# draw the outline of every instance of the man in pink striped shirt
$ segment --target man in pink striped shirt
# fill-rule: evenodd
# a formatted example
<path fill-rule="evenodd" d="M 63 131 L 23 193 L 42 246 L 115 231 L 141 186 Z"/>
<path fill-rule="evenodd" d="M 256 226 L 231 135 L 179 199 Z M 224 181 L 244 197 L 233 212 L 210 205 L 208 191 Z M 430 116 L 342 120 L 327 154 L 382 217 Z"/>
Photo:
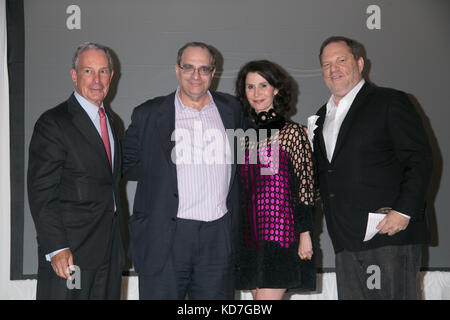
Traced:
<path fill-rule="evenodd" d="M 229 94 L 209 91 L 216 69 L 216 54 L 212 46 L 199 42 L 192 42 L 185 45 L 179 50 L 175 70 L 179 85 L 176 91 L 167 96 L 155 98 L 140 105 L 133 111 L 132 120 L 123 142 L 125 176 L 135 176 L 138 182 L 134 203 L 133 214 L 130 219 L 130 255 L 139 276 L 139 287 L 140 299 L 183 299 L 187 296 L 191 299 L 232 299 L 234 295 L 234 234 L 237 221 L 238 191 L 235 179 L 236 165 L 227 158 L 228 142 L 225 130 L 234 130 L 243 127 L 243 116 L 238 102 Z"/>

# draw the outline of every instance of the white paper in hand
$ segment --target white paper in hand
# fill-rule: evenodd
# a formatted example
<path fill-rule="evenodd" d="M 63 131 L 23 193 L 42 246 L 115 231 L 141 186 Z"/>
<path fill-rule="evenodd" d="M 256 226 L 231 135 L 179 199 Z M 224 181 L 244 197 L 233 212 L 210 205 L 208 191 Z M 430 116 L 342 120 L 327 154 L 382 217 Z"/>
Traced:
<path fill-rule="evenodd" d="M 376 229 L 376 228 L 380 221 L 382 221 L 386 215 L 387 214 L 369 212 L 367 226 L 365 235 L 364 242 L 371 240 L 380 230 Z"/>

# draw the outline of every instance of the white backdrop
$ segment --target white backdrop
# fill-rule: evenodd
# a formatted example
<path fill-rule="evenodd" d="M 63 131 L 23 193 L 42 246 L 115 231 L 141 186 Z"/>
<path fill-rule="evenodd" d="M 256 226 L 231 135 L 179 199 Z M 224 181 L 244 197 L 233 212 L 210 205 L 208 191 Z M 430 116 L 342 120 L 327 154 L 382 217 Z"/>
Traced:
<path fill-rule="evenodd" d="M 439 272 L 420 272 L 420 286 L 421 298 L 427 300 L 450 300 L 450 272 Z M 296 300 L 337 300 L 337 293 L 335 273 L 324 273 L 318 275 L 317 282 L 317 292 L 302 294 L 298 294 L 286 295 L 285 299 Z M 24 299 L 28 300 L 35 299 L 36 280 L 20 280 L 11 282 L 8 286 L 8 291 L 6 297 L 9 299 Z M 136 300 L 139 298 L 138 289 L 138 277 L 123 277 L 122 296 L 122 300 Z M 236 292 L 235 299 L 251 300 L 251 293 L 246 291 Z"/>
<path fill-rule="evenodd" d="M 9 134 L 9 101 L 8 92 L 7 53 L 6 41 L 7 36 L 6 29 L 6 17 L 5 0 L 0 0 L 0 205 L 0 295 L 0 299 L 6 299 L 10 297 L 10 283 L 9 279 L 10 269 L 10 193 Z"/>

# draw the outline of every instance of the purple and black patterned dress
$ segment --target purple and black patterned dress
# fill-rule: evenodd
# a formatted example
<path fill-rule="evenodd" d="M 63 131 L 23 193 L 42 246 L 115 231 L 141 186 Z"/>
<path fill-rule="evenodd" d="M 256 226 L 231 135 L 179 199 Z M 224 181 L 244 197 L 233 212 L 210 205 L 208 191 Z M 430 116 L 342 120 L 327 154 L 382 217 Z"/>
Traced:
<path fill-rule="evenodd" d="M 274 116 L 256 122 L 257 139 L 242 139 L 241 144 L 245 149 L 244 163 L 238 166 L 238 177 L 240 185 L 240 240 L 237 258 L 237 276 L 236 289 L 243 290 L 262 288 L 284 288 L 297 291 L 315 291 L 316 272 L 313 260 L 301 260 L 298 254 L 299 234 L 305 231 L 312 231 L 314 207 L 314 184 L 312 152 L 308 140 L 305 127 L 274 114 Z M 266 129 L 267 135 L 259 129 Z"/>

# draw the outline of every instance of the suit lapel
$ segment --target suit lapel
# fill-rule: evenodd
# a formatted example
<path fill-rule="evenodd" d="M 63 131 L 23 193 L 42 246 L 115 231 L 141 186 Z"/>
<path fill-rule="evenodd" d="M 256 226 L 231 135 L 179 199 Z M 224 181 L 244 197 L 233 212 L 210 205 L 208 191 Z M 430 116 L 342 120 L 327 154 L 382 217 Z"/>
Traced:
<path fill-rule="evenodd" d="M 68 110 L 72 117 L 72 122 L 74 125 L 93 147 L 96 153 L 99 157 L 105 164 L 105 168 L 109 169 L 110 167 L 109 161 L 107 155 L 103 142 L 97 130 L 88 115 L 81 106 L 78 102 L 73 94 L 68 101 Z M 107 171 L 111 173 L 111 169 Z"/>
<path fill-rule="evenodd" d="M 225 130 L 230 129 L 235 129 L 235 124 L 233 118 L 233 114 L 232 112 L 224 100 L 219 96 L 212 92 L 212 95 L 215 103 L 217 107 L 223 123 Z"/>
<path fill-rule="evenodd" d="M 364 105 L 365 98 L 367 97 L 370 87 L 370 85 L 366 82 L 360 90 L 356 96 L 340 128 L 331 162 L 335 159 L 342 147 L 345 141 L 346 136 L 354 123 L 357 114 L 360 109 L 360 107 Z"/>
<path fill-rule="evenodd" d="M 156 126 L 165 155 L 175 179 L 177 179 L 176 168 L 175 164 L 172 160 L 171 154 L 174 149 L 175 145 L 175 141 L 172 141 L 172 134 L 175 129 L 175 92 L 165 98 L 165 99 L 159 107 L 158 115 L 158 119 Z"/>
<path fill-rule="evenodd" d="M 233 113 L 231 109 L 221 97 L 213 92 L 212 91 L 212 95 L 215 103 L 218 109 L 222 122 L 224 126 L 225 130 L 230 129 L 234 130 L 236 129 L 236 125 L 234 120 Z M 231 177 L 229 187 L 229 192 L 233 184 L 236 171 L 236 164 L 234 160 L 231 167 Z M 230 150 L 232 150 L 231 148 L 234 148 L 234 142 L 233 145 L 230 145 Z M 229 141 L 228 138 L 227 141 Z"/>

